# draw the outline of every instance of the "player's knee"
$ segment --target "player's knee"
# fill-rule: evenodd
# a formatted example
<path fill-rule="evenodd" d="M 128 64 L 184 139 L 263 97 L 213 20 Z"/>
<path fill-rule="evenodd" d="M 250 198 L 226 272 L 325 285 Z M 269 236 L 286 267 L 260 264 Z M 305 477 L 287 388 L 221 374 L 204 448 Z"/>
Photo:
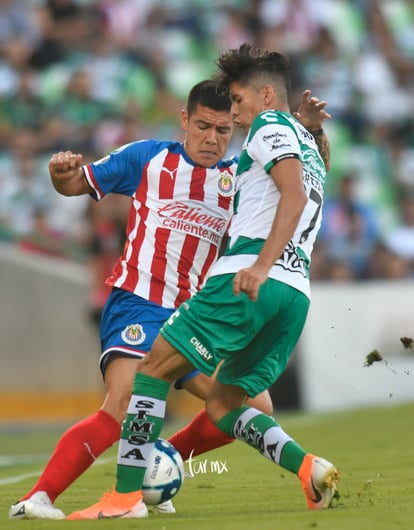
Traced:
<path fill-rule="evenodd" d="M 217 424 L 220 419 L 226 415 L 229 411 L 226 407 L 222 406 L 220 406 L 217 402 L 213 402 L 208 400 L 206 401 L 206 405 L 205 407 L 207 415 L 212 423 Z"/>
<path fill-rule="evenodd" d="M 121 425 L 126 415 L 131 397 L 131 393 L 129 388 L 123 389 L 117 389 L 117 391 L 111 391 L 107 393 L 102 409 L 109 414 Z"/>
<path fill-rule="evenodd" d="M 272 415 L 273 411 L 273 404 L 269 392 L 265 391 L 260 394 L 254 398 L 249 398 L 247 401 L 247 405 L 252 406 L 256 408 L 262 412 L 268 415 Z"/>

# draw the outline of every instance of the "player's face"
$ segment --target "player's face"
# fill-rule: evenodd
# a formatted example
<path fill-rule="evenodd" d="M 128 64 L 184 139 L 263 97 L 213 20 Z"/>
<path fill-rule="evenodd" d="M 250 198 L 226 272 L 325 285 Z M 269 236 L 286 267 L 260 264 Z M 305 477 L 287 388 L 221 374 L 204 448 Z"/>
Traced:
<path fill-rule="evenodd" d="M 181 116 L 182 127 L 186 134 L 184 145 L 185 150 L 189 157 L 197 164 L 204 167 L 214 166 L 218 161 L 224 157 L 233 132 L 233 123 L 231 114 L 224 111 L 217 111 L 205 106 L 198 105 L 195 112 L 189 117 L 186 110 L 183 110 Z"/>
<path fill-rule="evenodd" d="M 236 126 L 242 128 L 245 134 L 247 134 L 254 119 L 259 113 L 265 110 L 264 101 L 264 95 L 262 91 L 251 85 L 242 85 L 239 83 L 232 83 L 230 87 L 230 95 L 232 102 L 231 112 Z"/>

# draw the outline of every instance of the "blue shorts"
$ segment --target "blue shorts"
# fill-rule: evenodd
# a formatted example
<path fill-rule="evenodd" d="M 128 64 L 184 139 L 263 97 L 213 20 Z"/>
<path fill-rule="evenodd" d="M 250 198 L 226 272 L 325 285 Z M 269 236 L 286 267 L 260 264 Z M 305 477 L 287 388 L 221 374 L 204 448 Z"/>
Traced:
<path fill-rule="evenodd" d="M 175 310 L 163 307 L 122 289 L 113 288 L 103 310 L 100 327 L 101 349 L 102 353 L 99 360 L 100 369 L 103 375 L 112 355 L 140 359 L 148 353 L 163 324 Z M 175 386 L 180 389 L 182 383 L 201 372 L 197 370 L 178 379 Z"/>

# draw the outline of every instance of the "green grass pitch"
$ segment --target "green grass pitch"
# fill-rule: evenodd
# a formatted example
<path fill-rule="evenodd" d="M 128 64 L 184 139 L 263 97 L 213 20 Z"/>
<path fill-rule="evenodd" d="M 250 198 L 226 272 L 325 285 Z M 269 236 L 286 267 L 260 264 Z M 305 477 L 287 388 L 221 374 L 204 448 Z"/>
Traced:
<path fill-rule="evenodd" d="M 37 474 L 43 467 L 62 430 L 47 429 L 30 431 L 0 428 L 0 529 L 53 530 L 65 527 L 86 530 L 99 528 L 162 530 L 326 530 L 411 530 L 414 526 L 414 404 L 401 405 L 324 414 L 285 413 L 276 416 L 286 431 L 308 450 L 335 462 L 341 472 L 340 497 L 335 507 L 321 512 L 312 512 L 307 510 L 302 490 L 296 477 L 269 462 L 252 449 L 239 442 L 198 457 L 192 468 L 194 478 L 185 480 L 182 489 L 175 498 L 176 515 L 152 516 L 148 519 L 91 521 L 8 521 L 8 507 L 32 486 Z M 89 470 L 57 500 L 56 505 L 66 513 L 85 507 L 97 501 L 101 494 L 114 483 L 116 449 L 112 448 Z M 162 436 L 167 437 L 173 428 L 169 424 Z"/>

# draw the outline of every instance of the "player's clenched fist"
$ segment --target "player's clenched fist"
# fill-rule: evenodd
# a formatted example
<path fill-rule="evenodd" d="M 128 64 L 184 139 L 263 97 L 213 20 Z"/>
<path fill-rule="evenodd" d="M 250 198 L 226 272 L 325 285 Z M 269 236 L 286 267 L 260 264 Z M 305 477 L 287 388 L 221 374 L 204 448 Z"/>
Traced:
<path fill-rule="evenodd" d="M 81 166 L 82 160 L 82 154 L 75 154 L 70 151 L 62 151 L 57 153 L 53 154 L 49 162 L 49 168 L 50 172 L 59 173 L 66 172 L 77 168 Z"/>
<path fill-rule="evenodd" d="M 84 174 L 82 167 L 83 158 L 82 154 L 75 154 L 70 151 L 60 151 L 60 152 L 53 154 L 49 162 L 49 171 L 53 185 L 58 192 L 64 195 L 79 195 L 88 193 L 91 189 L 86 180 Z"/>

